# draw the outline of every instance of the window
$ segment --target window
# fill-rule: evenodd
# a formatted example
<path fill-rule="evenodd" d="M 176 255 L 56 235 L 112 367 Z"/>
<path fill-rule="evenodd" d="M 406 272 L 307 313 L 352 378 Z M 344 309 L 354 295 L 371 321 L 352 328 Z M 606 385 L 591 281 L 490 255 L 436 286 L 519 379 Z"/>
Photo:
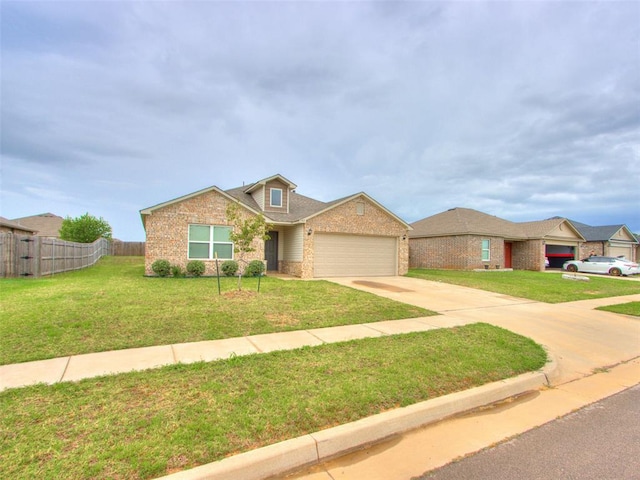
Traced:
<path fill-rule="evenodd" d="M 222 226 L 195 225 L 189 225 L 189 234 L 188 259 L 215 259 L 215 253 L 219 259 L 233 259 L 233 244 L 228 237 L 232 227 Z"/>
<path fill-rule="evenodd" d="M 274 207 L 282 207 L 282 189 L 272 188 L 270 190 L 270 205 Z"/>
<path fill-rule="evenodd" d="M 490 240 L 488 239 L 483 239 L 482 242 L 482 261 L 490 261 Z"/>
<path fill-rule="evenodd" d="M 361 216 L 364 215 L 365 211 L 365 206 L 364 202 L 357 202 L 356 205 L 356 213 Z"/>

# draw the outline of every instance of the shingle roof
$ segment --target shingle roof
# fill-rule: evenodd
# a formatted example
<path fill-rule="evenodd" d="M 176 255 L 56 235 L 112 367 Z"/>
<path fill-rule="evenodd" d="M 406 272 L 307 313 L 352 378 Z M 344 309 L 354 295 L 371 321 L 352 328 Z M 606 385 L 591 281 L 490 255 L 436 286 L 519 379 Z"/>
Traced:
<path fill-rule="evenodd" d="M 323 210 L 329 207 L 332 204 L 319 201 L 294 192 L 289 192 L 289 213 L 266 212 L 262 212 L 265 217 L 275 222 L 297 222 Z M 254 199 L 249 193 L 245 193 L 247 186 L 239 187 L 224 191 L 225 193 L 235 198 L 245 205 L 254 210 L 260 211 L 260 207 Z"/>
<path fill-rule="evenodd" d="M 26 233 L 31 234 L 35 233 L 35 230 L 17 223 L 4 217 L 0 217 L 0 226 L 6 227 L 15 230 L 19 230 Z"/>
<path fill-rule="evenodd" d="M 518 223 L 522 229 L 527 238 L 542 238 L 554 230 L 560 225 L 568 221 L 567 219 L 560 217 L 553 217 L 555 218 L 544 220 Z"/>
<path fill-rule="evenodd" d="M 619 230 L 623 229 L 629 229 L 623 224 L 617 225 L 595 226 L 587 225 L 579 222 L 571 221 L 571 222 L 578 230 L 587 241 L 607 241 L 614 237 Z M 633 233 L 629 231 L 630 236 L 634 237 Z"/>
<path fill-rule="evenodd" d="M 411 238 L 450 235 L 468 235 L 473 234 L 499 236 L 514 239 L 526 239 L 527 236 L 524 231 L 518 224 L 468 208 L 454 208 L 410 224 L 414 230 L 410 234 Z"/>
<path fill-rule="evenodd" d="M 51 237 L 59 237 L 59 231 L 62 225 L 63 219 L 62 217 L 49 213 L 42 213 L 42 214 L 14 219 L 11 221 L 36 232 L 38 236 Z"/>
<path fill-rule="evenodd" d="M 297 193 L 293 190 L 289 190 L 289 212 L 285 213 L 263 211 L 250 193 L 255 187 L 275 178 L 279 178 L 292 188 L 296 185 L 280 175 L 276 175 L 252 184 L 221 191 L 216 185 L 140 210 L 144 227 L 146 216 L 157 209 L 198 196 L 211 191 L 216 191 L 231 199 L 235 199 L 248 208 L 256 213 L 261 212 L 269 223 L 287 223 L 292 224 L 304 221 L 309 218 L 344 202 L 359 197 L 363 197 L 375 204 L 409 229 L 412 229 L 408 224 L 363 192 L 348 196 L 329 202 L 323 202 Z"/>
<path fill-rule="evenodd" d="M 546 220 L 527 222 L 513 222 L 472 209 L 457 207 L 410 224 L 414 230 L 410 234 L 410 238 L 458 235 L 488 235 L 513 240 L 521 240 L 543 238 L 552 232 L 562 223 L 572 223 L 563 217 L 556 217 Z"/>

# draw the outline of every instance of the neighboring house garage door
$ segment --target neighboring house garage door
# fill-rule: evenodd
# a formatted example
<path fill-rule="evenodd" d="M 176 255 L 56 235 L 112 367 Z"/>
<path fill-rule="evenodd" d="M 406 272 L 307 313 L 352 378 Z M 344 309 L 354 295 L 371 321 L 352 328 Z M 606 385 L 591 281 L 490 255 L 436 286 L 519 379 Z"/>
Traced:
<path fill-rule="evenodd" d="M 395 237 L 364 236 L 351 235 L 327 234 L 317 233 L 314 240 L 314 277 L 361 276 L 392 276 L 397 274 L 397 249 Z"/>
<path fill-rule="evenodd" d="M 633 246 L 624 246 L 612 244 L 609 248 L 609 252 L 608 255 L 614 257 L 619 256 L 623 256 L 628 259 L 632 259 L 633 258 L 632 254 L 632 250 Z"/>

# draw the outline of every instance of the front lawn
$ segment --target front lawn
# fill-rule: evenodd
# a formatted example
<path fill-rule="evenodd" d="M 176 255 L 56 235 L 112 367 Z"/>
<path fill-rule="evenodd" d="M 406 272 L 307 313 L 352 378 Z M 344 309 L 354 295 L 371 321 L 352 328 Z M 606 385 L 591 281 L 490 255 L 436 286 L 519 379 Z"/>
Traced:
<path fill-rule="evenodd" d="M 596 309 L 617 313 L 635 316 L 640 317 L 640 302 L 630 302 L 628 303 L 599 307 Z"/>
<path fill-rule="evenodd" d="M 518 270 L 502 272 L 486 272 L 420 269 L 411 269 L 407 276 L 429 280 L 454 284 L 548 303 L 558 303 L 598 298 L 640 294 L 640 282 L 628 281 L 621 279 L 604 276 L 589 276 L 589 281 L 575 281 L 562 278 L 562 272 L 549 273 Z"/>
<path fill-rule="evenodd" d="M 234 358 L 217 362 L 170 366 L 159 369 L 47 386 L 42 385 L 0 392 L 0 478 L 11 479 L 152 478 L 218 460 L 227 456 L 355 420 L 381 412 L 539 369 L 546 363 L 546 352 L 529 339 L 490 325 L 475 324 L 457 328 L 375 338 Z"/>
<path fill-rule="evenodd" d="M 237 292 L 237 278 L 221 278 L 223 294 L 219 296 L 216 278 L 144 278 L 144 259 L 140 257 L 105 257 L 95 266 L 84 270 L 36 279 L 0 279 L 0 364 L 14 363 L 109 350 L 236 337 L 281 331 L 296 330 L 427 316 L 436 313 L 324 281 L 289 281 L 268 277 L 263 277 L 257 294 L 257 278 L 242 279 L 242 292 Z"/>

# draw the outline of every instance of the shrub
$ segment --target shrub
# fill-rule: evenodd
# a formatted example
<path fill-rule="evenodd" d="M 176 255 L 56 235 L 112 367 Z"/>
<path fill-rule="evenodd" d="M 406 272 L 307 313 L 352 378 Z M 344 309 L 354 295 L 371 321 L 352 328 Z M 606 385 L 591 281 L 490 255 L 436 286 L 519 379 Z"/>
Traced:
<path fill-rule="evenodd" d="M 173 277 L 178 278 L 183 276 L 183 273 L 181 267 L 178 265 L 172 265 L 171 268 L 171 272 Z"/>
<path fill-rule="evenodd" d="M 197 260 L 193 260 L 188 263 L 186 269 L 187 269 L 187 273 L 195 277 L 199 277 L 203 275 L 205 271 L 205 265 L 203 261 Z"/>
<path fill-rule="evenodd" d="M 264 262 L 259 260 L 254 260 L 249 263 L 244 272 L 244 276 L 253 277 L 259 276 L 263 273 L 265 269 Z"/>
<path fill-rule="evenodd" d="M 226 276 L 233 276 L 237 273 L 238 269 L 238 264 L 236 261 L 232 260 L 227 260 L 222 263 L 221 268 L 221 269 Z"/>
<path fill-rule="evenodd" d="M 169 261 L 160 259 L 153 262 L 152 267 L 152 271 L 157 275 L 161 277 L 165 277 L 169 275 L 171 271 L 171 266 Z"/>

